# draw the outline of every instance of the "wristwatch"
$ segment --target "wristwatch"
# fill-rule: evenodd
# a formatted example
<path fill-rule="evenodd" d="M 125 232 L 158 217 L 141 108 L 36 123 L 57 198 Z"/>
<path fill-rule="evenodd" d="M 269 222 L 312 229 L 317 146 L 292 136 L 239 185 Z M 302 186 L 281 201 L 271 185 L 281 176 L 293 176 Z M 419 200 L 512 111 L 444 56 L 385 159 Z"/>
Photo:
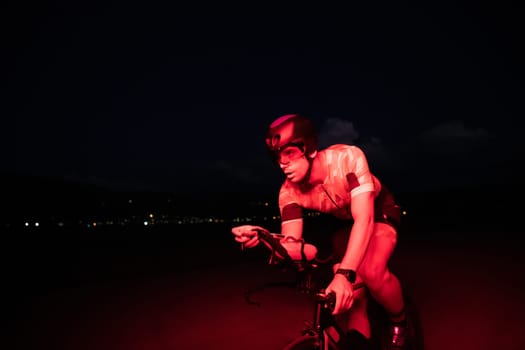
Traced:
<path fill-rule="evenodd" d="M 354 270 L 350 269 L 348 269 L 338 268 L 335 273 L 338 274 L 340 274 L 346 277 L 350 283 L 355 283 L 356 277 L 356 273 Z"/>

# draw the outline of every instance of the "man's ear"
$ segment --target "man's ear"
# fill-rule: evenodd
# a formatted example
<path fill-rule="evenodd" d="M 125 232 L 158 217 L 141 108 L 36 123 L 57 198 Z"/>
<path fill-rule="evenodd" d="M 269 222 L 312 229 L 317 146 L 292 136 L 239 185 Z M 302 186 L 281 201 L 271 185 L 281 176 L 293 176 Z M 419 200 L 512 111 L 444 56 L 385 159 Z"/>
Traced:
<path fill-rule="evenodd" d="M 317 153 L 317 150 L 314 151 L 308 154 L 308 157 L 312 159 L 316 157 Z"/>

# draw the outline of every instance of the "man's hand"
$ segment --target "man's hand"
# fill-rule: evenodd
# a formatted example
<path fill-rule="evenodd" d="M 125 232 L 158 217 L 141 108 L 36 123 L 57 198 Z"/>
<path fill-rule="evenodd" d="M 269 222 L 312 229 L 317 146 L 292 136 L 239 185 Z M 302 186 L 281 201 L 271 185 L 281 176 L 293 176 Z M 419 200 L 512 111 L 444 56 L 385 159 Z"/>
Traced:
<path fill-rule="evenodd" d="M 241 243 L 242 247 L 251 248 L 255 247 L 259 244 L 259 240 L 256 229 L 263 229 L 262 227 L 250 225 L 243 225 L 232 228 L 232 232 L 235 236 L 234 238 L 237 242 Z"/>
<path fill-rule="evenodd" d="M 328 294 L 331 292 L 335 292 L 336 296 L 336 301 L 334 309 L 332 314 L 337 314 L 342 313 L 350 309 L 352 305 L 354 300 L 353 295 L 353 289 L 352 285 L 345 276 L 336 273 L 333 279 L 326 289 L 324 293 Z"/>

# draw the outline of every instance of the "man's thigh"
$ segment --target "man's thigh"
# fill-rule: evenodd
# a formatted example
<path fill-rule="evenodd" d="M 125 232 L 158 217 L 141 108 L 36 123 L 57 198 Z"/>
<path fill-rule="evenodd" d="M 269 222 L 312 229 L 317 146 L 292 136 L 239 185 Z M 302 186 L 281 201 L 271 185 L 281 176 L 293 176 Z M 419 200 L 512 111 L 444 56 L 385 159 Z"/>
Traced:
<path fill-rule="evenodd" d="M 386 271 L 388 261 L 393 252 L 397 242 L 397 233 L 393 227 L 384 223 L 375 223 L 374 227 L 374 231 L 370 240 L 368 248 L 359 270 L 365 272 L 361 270 L 367 270 L 371 269 L 378 273 Z"/>

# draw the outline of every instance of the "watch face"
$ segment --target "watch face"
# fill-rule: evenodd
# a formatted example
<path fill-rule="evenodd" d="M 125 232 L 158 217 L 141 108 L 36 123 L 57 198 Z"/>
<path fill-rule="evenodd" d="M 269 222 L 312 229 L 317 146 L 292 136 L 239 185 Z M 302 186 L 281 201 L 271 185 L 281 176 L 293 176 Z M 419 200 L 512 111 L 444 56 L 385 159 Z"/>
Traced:
<path fill-rule="evenodd" d="M 348 278 L 351 283 L 354 283 L 356 279 L 356 272 L 352 270 L 350 270 L 349 273 Z"/>
<path fill-rule="evenodd" d="M 347 278 L 351 283 L 354 283 L 356 279 L 356 273 L 354 270 L 348 269 L 338 269 L 336 272 L 337 274 L 341 274 Z"/>

